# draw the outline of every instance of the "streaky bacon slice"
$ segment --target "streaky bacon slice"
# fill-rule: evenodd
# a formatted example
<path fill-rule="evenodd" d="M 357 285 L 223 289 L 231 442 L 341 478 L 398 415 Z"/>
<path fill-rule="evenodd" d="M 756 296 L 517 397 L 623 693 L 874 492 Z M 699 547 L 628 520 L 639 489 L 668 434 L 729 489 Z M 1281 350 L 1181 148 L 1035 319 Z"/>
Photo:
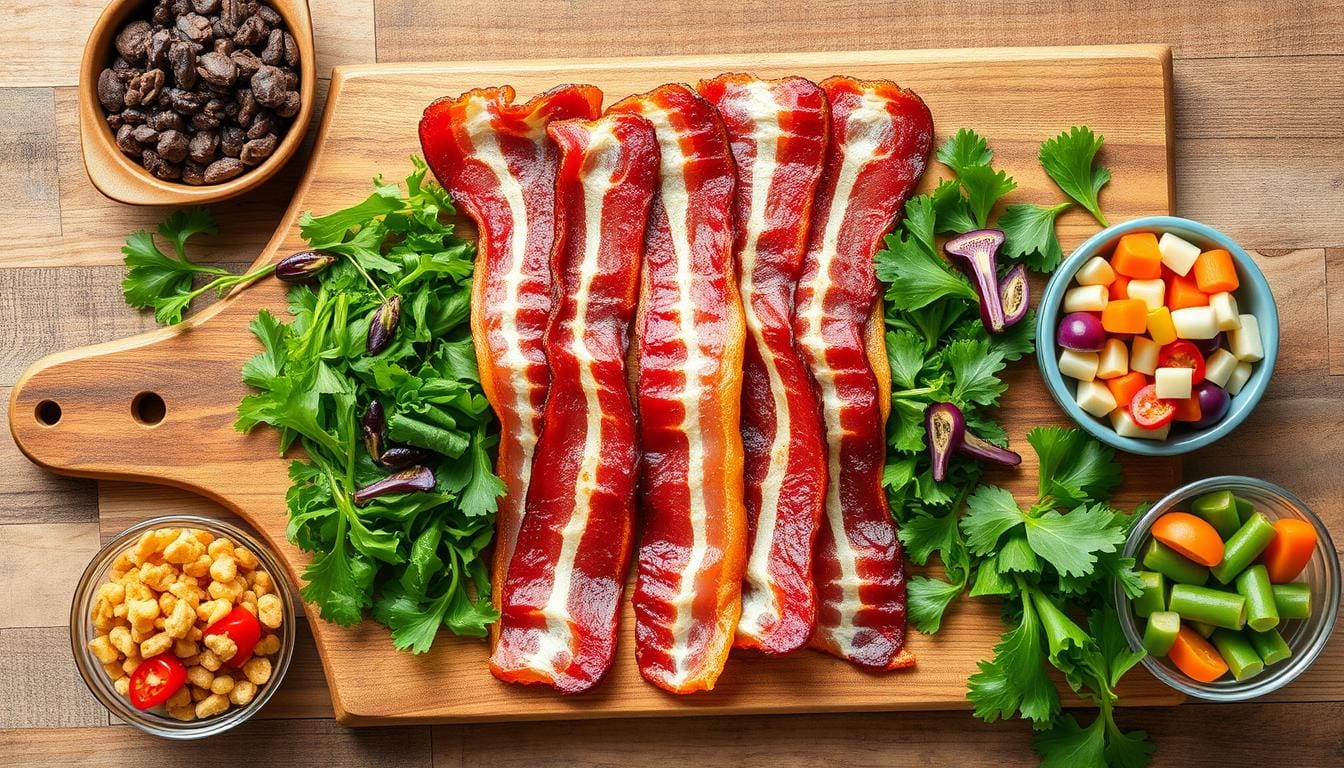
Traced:
<path fill-rule="evenodd" d="M 654 125 L 661 153 L 661 180 L 650 218 L 638 316 L 638 403 L 642 457 L 640 496 L 644 519 L 634 600 L 637 662 L 646 680 L 675 694 L 712 689 L 729 652 L 740 612 L 740 595 L 745 555 L 745 512 L 742 499 L 743 457 L 739 424 L 744 326 L 732 259 L 732 211 L 734 168 L 723 126 L 714 108 L 684 85 L 670 84 L 617 103 L 611 112 L 641 114 Z"/>
<path fill-rule="evenodd" d="M 509 682 L 548 684 L 567 694 L 592 688 L 608 670 L 615 650 L 618 613 L 630 554 L 638 460 L 633 407 L 627 385 L 625 361 L 636 303 L 646 224 L 659 166 L 654 128 L 642 117 L 626 114 L 589 121 L 553 121 L 546 130 L 561 150 L 556 193 L 556 234 L 552 263 L 559 295 L 544 337 L 551 381 L 528 494 L 525 517 L 503 587 L 501 635 L 490 662 L 494 675 Z"/>
<path fill-rule="evenodd" d="M 725 124 L 736 163 L 736 219 L 734 251 L 748 335 L 743 366 L 742 429 L 745 454 L 745 496 L 750 538 L 736 646 L 756 648 L 770 654 L 786 654 L 806 645 L 812 636 L 816 617 L 816 593 L 812 578 L 813 549 L 824 505 L 827 476 L 826 451 L 817 396 L 795 344 L 792 325 L 794 291 L 802 266 L 813 200 L 822 169 L 828 137 L 829 107 L 823 90 L 800 76 L 767 81 L 748 75 L 730 74 L 699 83 L 698 91 L 717 108 Z"/>
<path fill-rule="evenodd" d="M 431 170 L 451 195 L 456 205 L 477 223 L 478 241 L 471 299 L 471 330 L 484 391 L 500 421 L 497 473 L 507 487 L 499 503 L 492 577 L 494 607 L 501 608 L 501 590 L 521 524 L 549 376 L 542 339 L 553 301 L 550 259 L 554 229 L 554 192 L 558 150 L 545 133 L 550 120 L 597 118 L 603 95 L 595 86 L 563 85 L 516 106 L 512 87 L 506 86 L 468 91 L 455 99 L 440 99 L 427 107 L 419 126 L 421 145 Z M 498 623 L 491 630 L 492 645 L 499 641 Z"/>
<path fill-rule="evenodd" d="M 885 420 L 890 404 L 890 375 L 882 340 L 881 309 L 873 263 L 874 254 L 924 172 L 934 132 L 930 112 L 918 96 L 889 82 L 833 77 L 820 83 L 831 103 L 831 136 L 824 174 L 814 209 L 812 232 L 798 291 L 794 323 L 803 354 L 819 388 L 828 449 L 829 483 L 815 566 L 819 605 L 813 646 L 867 668 L 888 669 L 913 664 L 913 657 L 905 651 L 906 591 L 903 557 L 881 482 L 885 453 Z"/>

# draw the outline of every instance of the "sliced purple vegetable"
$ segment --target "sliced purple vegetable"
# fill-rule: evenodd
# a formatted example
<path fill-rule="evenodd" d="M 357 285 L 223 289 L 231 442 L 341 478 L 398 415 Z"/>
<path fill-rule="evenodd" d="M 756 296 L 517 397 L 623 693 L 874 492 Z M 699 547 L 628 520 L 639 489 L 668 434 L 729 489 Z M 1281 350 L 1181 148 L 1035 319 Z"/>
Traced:
<path fill-rule="evenodd" d="M 1212 339 L 1196 340 L 1191 340 L 1192 342 L 1206 358 L 1211 355 L 1219 348 L 1225 346 L 1225 332 L 1219 332 Z"/>
<path fill-rule="evenodd" d="M 280 261 L 276 266 L 275 273 L 276 277 L 285 282 L 301 282 L 312 278 L 324 271 L 336 261 L 336 256 L 321 251 L 308 250 L 295 253 Z"/>
<path fill-rule="evenodd" d="M 393 474 L 356 491 L 353 495 L 353 501 L 358 506 L 363 506 L 373 499 L 386 495 L 414 492 L 425 492 L 433 490 L 437 484 L 432 470 L 422 466 L 415 466 Z"/>
<path fill-rule="evenodd" d="M 1024 319 L 1029 309 L 1030 289 L 1025 266 L 1019 263 L 1013 266 L 1000 282 L 999 290 L 1001 306 L 1004 314 L 1005 327 L 1010 327 Z"/>
<path fill-rule="evenodd" d="M 962 453 L 980 460 L 1004 466 L 1018 466 L 1021 462 L 1021 456 L 1016 452 L 994 445 L 966 430 L 963 443 L 959 449 Z"/>
<path fill-rule="evenodd" d="M 997 275 L 997 253 L 1004 241 L 1004 233 L 993 228 L 972 231 L 951 239 L 943 246 L 948 256 L 973 278 L 980 299 L 979 304 L 982 321 L 989 332 L 997 334 L 1002 332 L 1007 326 Z"/>
<path fill-rule="evenodd" d="M 431 464 L 434 460 L 433 454 L 422 449 L 403 446 L 394 446 L 386 449 L 377 460 L 382 466 L 395 470 L 403 469 L 417 464 L 422 465 Z"/>
<path fill-rule="evenodd" d="M 936 403 L 929 405 L 925 412 L 927 441 L 932 463 L 932 474 L 935 481 L 943 481 L 946 477 L 951 456 L 963 443 L 966 430 L 963 414 L 953 403 Z"/>
<path fill-rule="evenodd" d="M 1100 320 L 1096 315 L 1086 312 L 1074 312 L 1064 316 L 1060 322 L 1056 336 L 1058 346 L 1077 351 L 1097 352 L 1103 348 L 1107 339 L 1107 335 Z"/>
<path fill-rule="evenodd" d="M 361 432 L 364 444 L 371 458 L 378 461 L 383 453 L 383 436 L 386 426 L 386 421 L 383 407 L 379 401 L 375 399 L 368 406 L 361 421 Z"/>
<path fill-rule="evenodd" d="M 394 295 L 388 299 L 375 310 L 371 319 L 366 342 L 366 352 L 374 357 L 384 351 L 393 339 L 400 318 L 401 300 L 400 296 Z"/>
<path fill-rule="evenodd" d="M 1214 425 L 1225 417 L 1230 407 L 1231 398 L 1225 390 L 1209 381 L 1204 381 L 1194 387 L 1194 395 L 1198 400 L 1201 410 L 1201 418 L 1191 426 L 1196 429 L 1203 429 Z"/>

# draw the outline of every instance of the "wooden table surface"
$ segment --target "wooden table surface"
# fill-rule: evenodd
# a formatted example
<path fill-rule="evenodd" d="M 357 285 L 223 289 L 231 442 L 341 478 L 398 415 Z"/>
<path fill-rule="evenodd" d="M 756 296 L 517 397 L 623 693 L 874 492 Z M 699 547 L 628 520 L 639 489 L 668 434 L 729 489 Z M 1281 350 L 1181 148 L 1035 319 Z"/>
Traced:
<path fill-rule="evenodd" d="M 815 50 L 1157 42 L 1174 46 L 1177 212 L 1224 229 L 1255 252 L 1277 295 L 1283 326 L 1282 356 L 1266 399 L 1237 434 L 1185 461 L 1190 478 L 1232 472 L 1259 475 L 1299 493 L 1344 541 L 1344 184 L 1344 1 L 1296 3 L 1291 10 L 1252 0 L 1224 0 L 1216 4 L 1154 0 L 1096 3 L 814 0 L 797 3 L 708 0 L 312 0 L 321 78 L 336 64 L 356 62 Z M 964 712 L 622 721 L 347 730 L 332 722 L 324 681 L 306 629 L 285 687 L 256 721 L 205 745 L 171 745 L 115 724 L 84 688 L 68 655 L 67 614 L 73 583 L 102 538 L 145 512 L 200 504 L 157 489 L 120 489 L 103 504 L 95 483 L 49 476 L 28 463 L 8 439 L 0 439 L 0 591 L 8 608 L 0 614 L 0 765 L 104 765 L 132 748 L 135 764 L 208 757 L 275 766 L 631 765 L 652 762 L 774 766 L 1035 765 L 1024 723 L 983 724 Z M 48 352 L 132 334 L 153 324 L 122 304 L 120 242 L 131 230 L 157 222 L 166 212 L 112 204 L 90 186 L 81 166 L 75 110 L 76 69 L 84 38 L 104 2 L 75 0 L 55 6 L 6 0 L 0 9 L 0 177 L 8 194 L 0 261 L 0 412 L 17 377 L 29 363 Z M 1147 729 L 1158 744 L 1156 765 L 1260 766 L 1275 760 L 1311 767 L 1344 764 L 1344 642 L 1342 629 L 1314 668 L 1296 683 L 1256 704 L 1121 711 L 1122 725 Z M 234 266 L 249 262 L 276 225 L 303 160 L 300 156 L 277 180 L 250 197 L 214 207 L 227 236 L 208 241 L 209 259 Z"/>

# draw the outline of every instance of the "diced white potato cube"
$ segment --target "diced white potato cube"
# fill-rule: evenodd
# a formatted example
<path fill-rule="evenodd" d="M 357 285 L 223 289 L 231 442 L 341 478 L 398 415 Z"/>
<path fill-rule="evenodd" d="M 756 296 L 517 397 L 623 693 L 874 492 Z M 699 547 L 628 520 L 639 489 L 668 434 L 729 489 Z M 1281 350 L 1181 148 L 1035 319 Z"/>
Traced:
<path fill-rule="evenodd" d="M 1205 379 L 1218 386 L 1226 388 L 1227 383 L 1238 364 L 1236 357 L 1225 349 L 1218 348 L 1206 361 Z"/>
<path fill-rule="evenodd" d="M 1241 325 L 1239 310 L 1235 297 L 1230 292 L 1222 292 L 1210 295 L 1209 306 L 1213 309 L 1217 328 L 1221 331 L 1231 331 L 1239 329 Z"/>
<path fill-rule="evenodd" d="M 1129 363 L 1129 369 L 1149 375 L 1153 375 L 1156 371 L 1159 357 L 1160 346 L 1147 337 L 1137 336 L 1132 341 Z"/>
<path fill-rule="evenodd" d="M 1096 376 L 1101 379 L 1112 379 L 1125 375 L 1129 369 L 1129 352 L 1124 342 L 1118 339 L 1112 338 L 1107 340 L 1100 354 L 1098 368 Z"/>
<path fill-rule="evenodd" d="M 1230 377 L 1227 383 L 1226 389 L 1229 395 L 1235 396 L 1239 393 L 1248 381 L 1252 374 L 1252 365 L 1248 362 L 1239 362 Z"/>
<path fill-rule="evenodd" d="M 1156 370 L 1154 377 L 1157 397 L 1164 399 L 1175 399 L 1184 400 L 1190 398 L 1193 384 L 1193 369 L 1187 368 L 1179 368 L 1161 367 Z"/>
<path fill-rule="evenodd" d="M 1075 279 L 1078 284 L 1083 286 L 1096 285 L 1109 286 L 1115 279 L 1116 275 L 1108 261 L 1099 256 L 1095 256 L 1081 266 L 1075 274 Z"/>
<path fill-rule="evenodd" d="M 1072 288 L 1066 292 L 1063 301 L 1063 309 L 1066 313 L 1086 311 L 1097 312 L 1104 310 L 1109 300 L 1109 292 L 1107 286 L 1101 285 L 1088 285 Z"/>
<path fill-rule="evenodd" d="M 1077 386 L 1076 393 L 1076 402 L 1084 411 L 1098 418 L 1104 417 L 1117 407 L 1113 394 L 1106 385 L 1098 381 L 1080 381 Z"/>
<path fill-rule="evenodd" d="M 1145 304 L 1148 311 L 1152 311 L 1164 305 L 1166 284 L 1164 280 L 1159 278 L 1147 280 L 1132 280 L 1128 283 L 1127 292 L 1129 298 L 1142 300 Z"/>
<path fill-rule="evenodd" d="M 1184 276 L 1188 274 L 1201 252 L 1199 247 L 1169 232 L 1162 235 L 1158 244 L 1163 264 L 1179 275 Z"/>
<path fill-rule="evenodd" d="M 1082 381 L 1091 381 L 1096 377 L 1099 361 L 1097 353 L 1064 349 L 1059 359 L 1059 367 L 1061 374 Z"/>
<path fill-rule="evenodd" d="M 1239 361 L 1246 362 L 1257 362 L 1263 359 L 1264 355 L 1263 347 L 1257 319 L 1254 315 L 1243 313 L 1240 317 L 1241 327 L 1228 333 L 1229 348 Z"/>
<path fill-rule="evenodd" d="M 1132 438 L 1158 440 L 1165 440 L 1170 432 L 1170 422 L 1157 429 L 1146 429 L 1138 425 L 1125 408 L 1117 408 L 1111 412 L 1110 417 L 1113 428 L 1120 436 Z"/>
<path fill-rule="evenodd" d="M 1171 314 L 1172 321 L 1179 338 L 1183 339 L 1198 340 L 1213 339 L 1219 332 L 1213 308 L 1208 306 L 1198 307 L 1189 307 L 1173 310 Z"/>

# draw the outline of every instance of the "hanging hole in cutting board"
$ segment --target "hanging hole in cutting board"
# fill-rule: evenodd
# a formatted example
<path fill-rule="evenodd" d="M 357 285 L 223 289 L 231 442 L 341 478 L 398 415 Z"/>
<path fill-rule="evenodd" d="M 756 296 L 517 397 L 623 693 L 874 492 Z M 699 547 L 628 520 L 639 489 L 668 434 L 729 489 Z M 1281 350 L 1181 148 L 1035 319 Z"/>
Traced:
<path fill-rule="evenodd" d="M 62 410 L 60 405 L 56 402 L 52 400 L 42 400 L 37 405 L 35 411 L 35 417 L 40 424 L 50 427 L 58 424 L 62 417 Z"/>
<path fill-rule="evenodd" d="M 132 415 L 139 424 L 152 427 L 162 422 L 166 415 L 166 405 L 162 397 L 154 392 L 142 392 L 134 397 L 131 404 Z"/>

